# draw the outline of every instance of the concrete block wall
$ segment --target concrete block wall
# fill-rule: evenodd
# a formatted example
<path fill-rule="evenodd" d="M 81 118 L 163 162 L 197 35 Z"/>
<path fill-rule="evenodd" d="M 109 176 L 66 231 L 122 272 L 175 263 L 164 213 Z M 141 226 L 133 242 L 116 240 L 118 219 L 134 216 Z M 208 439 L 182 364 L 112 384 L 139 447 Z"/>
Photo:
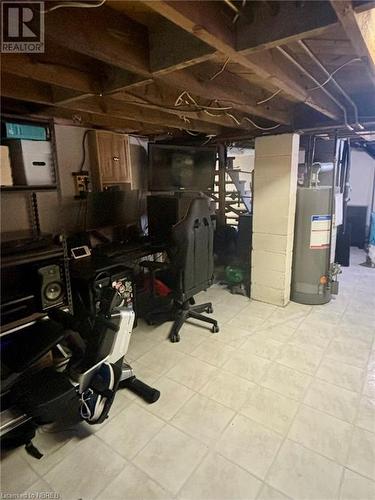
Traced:
<path fill-rule="evenodd" d="M 289 301 L 290 295 L 291 273 L 296 199 L 299 140 L 299 134 L 283 134 L 276 136 L 267 136 L 256 138 L 255 147 L 254 192 L 253 230 L 252 277 L 251 295 L 253 299 L 284 307 Z"/>

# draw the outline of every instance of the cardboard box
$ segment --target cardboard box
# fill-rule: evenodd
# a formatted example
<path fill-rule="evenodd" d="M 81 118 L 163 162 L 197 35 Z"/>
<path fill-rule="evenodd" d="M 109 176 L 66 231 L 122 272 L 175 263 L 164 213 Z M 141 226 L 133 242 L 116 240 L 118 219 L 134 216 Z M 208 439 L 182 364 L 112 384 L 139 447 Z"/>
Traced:
<path fill-rule="evenodd" d="M 12 186 L 13 184 L 12 172 L 11 167 L 9 154 L 9 150 L 8 146 L 2 145 L 0 147 L 0 186 Z"/>

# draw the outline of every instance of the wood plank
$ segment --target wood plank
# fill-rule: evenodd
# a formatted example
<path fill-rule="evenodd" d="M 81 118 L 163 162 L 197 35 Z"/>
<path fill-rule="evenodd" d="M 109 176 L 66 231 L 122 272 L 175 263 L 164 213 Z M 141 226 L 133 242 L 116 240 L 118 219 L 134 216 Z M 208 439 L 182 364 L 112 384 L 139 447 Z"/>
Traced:
<path fill-rule="evenodd" d="M 163 111 L 166 110 L 170 113 L 178 116 L 183 115 L 190 119 L 197 119 L 205 122 L 227 127 L 234 128 L 237 126 L 230 117 L 217 113 L 217 116 L 213 116 L 203 112 L 195 112 L 183 110 L 183 111 L 176 108 L 170 98 L 171 94 L 167 93 L 165 86 L 158 91 L 158 86 L 148 86 L 146 91 L 143 89 L 129 93 L 122 92 L 112 96 L 116 99 L 124 103 L 138 104 L 143 108 L 154 109 Z M 154 92 L 150 92 L 151 88 Z"/>
<path fill-rule="evenodd" d="M 87 93 L 95 93 L 100 91 L 100 83 L 96 80 L 92 74 L 71 67 L 67 68 L 50 62 L 40 62 L 28 54 L 23 54 L 3 54 L 1 63 L 2 71 L 16 75 L 54 85 L 58 85 L 65 88 Z"/>
<path fill-rule="evenodd" d="M 212 58 L 216 50 L 188 32 L 181 29 L 165 18 L 161 18 L 156 26 L 149 30 L 150 60 L 150 69 L 154 76 L 159 76 L 203 62 Z"/>
<path fill-rule="evenodd" d="M 144 0 L 148 6 L 171 21 L 191 33 L 227 56 L 231 60 L 252 71 L 264 80 L 272 81 L 277 88 L 281 88 L 287 95 L 294 99 L 300 100 L 330 117 L 337 119 L 341 116 L 340 110 L 334 103 L 330 103 L 328 109 L 325 104 L 321 104 L 315 96 L 308 96 L 305 89 L 295 81 L 291 82 L 288 74 L 290 66 L 284 63 L 284 69 L 269 57 L 266 65 L 263 60 L 264 52 L 247 56 L 236 50 L 234 28 L 230 29 L 222 19 L 214 13 L 215 6 L 213 2 L 192 2 L 154 1 Z"/>
<path fill-rule="evenodd" d="M 260 64 L 272 75 L 270 79 L 274 84 L 293 97 L 298 101 L 302 102 L 311 108 L 334 120 L 338 120 L 342 119 L 342 110 L 321 90 L 316 90 L 310 93 L 309 89 L 317 85 L 312 80 L 301 72 L 293 65 L 275 48 L 249 56 L 253 62 Z M 285 68 L 288 63 L 288 73 L 285 75 Z"/>
<path fill-rule="evenodd" d="M 285 123 L 290 123 L 291 117 L 286 109 L 278 105 L 274 102 L 267 105 L 258 105 L 255 103 L 264 96 L 262 92 L 250 86 L 240 78 L 234 75 L 227 74 L 223 74 L 213 81 L 209 81 L 206 77 L 201 76 L 198 68 L 195 75 L 192 71 L 186 70 L 182 70 L 175 73 L 168 78 L 161 78 L 154 80 L 163 84 L 170 84 L 177 89 L 182 90 L 188 90 L 191 94 L 208 100 L 217 99 L 222 106 L 230 105 L 235 109 L 243 113 L 247 113 L 274 121 Z M 175 93 L 176 97 L 179 95 Z"/>
<path fill-rule="evenodd" d="M 199 120 L 190 118 L 188 124 L 181 118 L 173 114 L 163 111 L 148 109 L 142 107 L 134 104 L 123 103 L 110 97 L 89 97 L 84 100 L 75 100 L 62 106 L 54 98 L 54 92 L 50 86 L 23 79 L 15 76 L 1 73 L 2 95 L 13 99 L 41 104 L 48 106 L 64 107 L 71 110 L 86 112 L 95 114 L 127 119 L 153 125 L 175 128 L 182 130 L 186 129 L 209 134 L 217 134 L 223 131 L 222 127 Z"/>
<path fill-rule="evenodd" d="M 250 5 L 244 9 L 244 15 L 239 17 L 237 24 L 237 41 L 236 48 L 244 54 L 248 54 L 264 50 L 295 41 L 302 38 L 315 37 L 323 33 L 333 26 L 338 22 L 334 11 L 328 3 L 324 1 L 318 1 L 300 2 L 284 1 L 274 2 L 273 7 L 265 2 L 257 2 Z M 246 9 L 251 9 L 252 20 L 249 24 L 246 17 Z"/>
<path fill-rule="evenodd" d="M 74 13 L 69 9 L 61 9 L 45 14 L 45 32 L 47 40 L 52 40 L 58 44 L 109 64 L 114 64 L 119 67 L 144 76 L 149 76 L 148 45 L 148 33 L 146 28 L 130 20 L 126 17 L 114 11 L 108 7 L 103 6 L 96 9 L 74 9 Z"/>
<path fill-rule="evenodd" d="M 375 8 L 375 0 L 353 0 L 352 4 L 355 11 L 357 13 L 363 12 L 367 10 Z"/>
<path fill-rule="evenodd" d="M 127 133 L 140 133 L 144 128 L 144 123 L 118 118 L 114 118 L 110 116 L 101 115 L 93 113 L 73 111 L 65 108 L 53 107 L 45 107 L 39 112 L 35 113 L 35 115 L 48 117 L 61 118 L 60 123 L 69 123 L 75 125 L 87 127 L 96 126 L 102 127 L 106 129 L 116 130 L 120 130 Z"/>
<path fill-rule="evenodd" d="M 39 83 L 8 74 L 2 71 L 1 74 L 1 93 L 2 97 L 7 97 L 18 100 L 40 104 L 53 104 L 53 93 L 51 87 L 48 85 Z"/>
<path fill-rule="evenodd" d="M 93 9 L 88 13 L 78 8 L 73 17 L 68 9 L 49 13 L 46 17 L 46 36 L 68 48 L 122 68 L 122 73 L 103 81 L 105 92 L 112 93 L 121 90 L 140 87 L 145 84 L 150 83 L 152 76 L 165 77 L 165 83 L 173 84 L 175 73 L 171 76 L 171 71 L 193 65 L 214 57 L 218 49 L 235 62 L 252 71 L 269 85 L 270 81 L 276 88 L 280 88 L 288 98 L 300 100 L 330 117 L 338 118 L 339 112 L 332 103 L 325 103 L 324 98 L 321 105 L 317 94 L 309 100 L 302 86 L 296 86 L 288 77 L 288 71 L 269 63 L 265 72 L 263 61 L 253 60 L 235 50 L 235 33 L 229 16 L 222 16 L 223 4 L 216 2 L 159 2 L 153 1 L 150 5 L 153 10 L 160 11 L 165 17 L 172 16 L 170 21 L 175 22 L 178 16 L 177 28 L 169 34 L 165 26 L 150 32 L 151 46 L 151 74 L 148 61 L 147 29 L 108 8 Z M 289 121 L 270 105 L 262 107 L 253 104 L 253 109 L 245 110 L 257 116 L 272 115 L 280 124 Z M 183 51 L 168 50 L 175 37 L 176 40 L 181 26 L 187 33 L 180 36 L 187 53 L 184 58 Z M 209 85 L 214 92 L 218 92 L 220 85 Z M 239 77 L 237 86 L 229 87 L 233 94 L 240 81 Z M 165 37 L 169 40 L 168 44 L 161 44 Z M 205 83 L 201 82 L 200 91 L 205 87 Z M 232 100 L 238 101 L 236 96 L 232 95 Z M 264 95 L 256 100 L 261 100 Z"/>
<path fill-rule="evenodd" d="M 171 21 L 171 22 L 189 32 L 207 44 L 222 52 L 228 47 L 235 48 L 236 39 L 235 30 L 230 18 L 223 15 L 221 10 L 222 6 L 222 2 L 200 0 L 199 2 L 194 2 L 183 0 L 177 2 L 173 1 L 146 0 L 142 2 L 153 10 Z"/>
<path fill-rule="evenodd" d="M 357 54 L 362 60 L 365 65 L 369 77 L 373 85 L 375 85 L 375 9 L 366 10 L 362 12 L 356 13 L 354 9 L 351 1 L 345 0 L 330 0 L 338 18 L 343 27 Z"/>
<path fill-rule="evenodd" d="M 114 93 L 116 87 L 126 83 L 127 89 L 144 98 L 152 92 L 153 85 L 137 85 L 135 76 L 125 70 L 120 70 L 108 75 L 101 82 L 95 81 L 91 75 L 84 73 L 81 80 L 81 72 L 68 67 L 46 63 L 35 63 L 27 56 L 23 54 L 8 54 L 4 59 L 3 70 L 8 73 L 54 85 L 54 103 L 62 105 L 104 92 L 101 88 L 112 88 L 109 92 L 105 90 L 105 95 Z M 281 123 L 290 123 L 291 118 L 285 108 L 275 101 L 266 105 L 257 105 L 256 102 L 264 98 L 264 93 L 261 89 L 253 90 L 242 78 L 229 74 L 223 74 L 213 81 L 204 81 L 209 78 L 202 75 L 195 76 L 190 72 L 185 70 L 166 77 L 161 77 L 157 81 L 156 87 L 164 93 L 164 103 L 154 94 L 156 106 L 168 105 L 173 107 L 174 102 L 184 89 L 188 89 L 192 93 L 209 100 L 214 96 L 219 99 L 224 99 L 226 103 L 232 102 L 234 108 L 242 113 L 247 113 L 267 119 L 271 117 Z M 216 120 L 204 113 L 199 117 L 204 121 L 215 123 L 228 122 L 228 118 Z M 217 71 L 217 67 L 213 64 L 208 68 L 212 75 Z M 236 126 L 234 121 L 230 119 L 226 126 Z M 63 91 L 63 87 L 69 89 L 68 93 Z M 124 99 L 120 92 L 119 98 Z M 150 83 L 155 83 L 150 79 Z"/>
<path fill-rule="evenodd" d="M 148 124 L 159 125 L 164 125 L 171 128 L 184 129 L 210 134 L 218 134 L 222 129 L 222 127 L 195 119 L 189 119 L 188 123 L 181 118 L 172 114 L 163 111 L 148 109 L 142 107 L 134 104 L 123 103 L 111 97 L 95 98 L 97 97 L 91 97 L 83 101 L 76 101 L 66 106 L 78 110 L 110 115 L 119 117 L 138 120 Z"/>

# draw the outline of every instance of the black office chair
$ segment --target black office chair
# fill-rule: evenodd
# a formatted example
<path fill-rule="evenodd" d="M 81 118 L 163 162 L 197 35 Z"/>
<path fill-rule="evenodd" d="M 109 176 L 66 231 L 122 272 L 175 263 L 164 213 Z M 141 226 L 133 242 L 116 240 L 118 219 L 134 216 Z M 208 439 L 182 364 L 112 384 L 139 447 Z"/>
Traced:
<path fill-rule="evenodd" d="M 173 277 L 173 292 L 174 306 L 172 311 L 166 316 L 164 313 L 164 321 L 169 319 L 174 321 L 169 337 L 172 342 L 178 342 L 180 338 L 179 332 L 186 319 L 191 318 L 212 324 L 212 332 L 218 332 L 219 328 L 216 320 L 201 314 L 204 312 L 213 313 L 212 303 L 207 303 L 195 305 L 194 296 L 201 291 L 205 290 L 212 284 L 214 264 L 213 255 L 213 238 L 214 230 L 209 211 L 206 198 L 195 198 L 191 203 L 186 216 L 172 228 L 171 239 L 171 244 L 168 254 L 170 259 L 169 270 Z M 148 316 L 148 321 L 152 323 L 163 317 L 163 311 L 156 311 Z"/>

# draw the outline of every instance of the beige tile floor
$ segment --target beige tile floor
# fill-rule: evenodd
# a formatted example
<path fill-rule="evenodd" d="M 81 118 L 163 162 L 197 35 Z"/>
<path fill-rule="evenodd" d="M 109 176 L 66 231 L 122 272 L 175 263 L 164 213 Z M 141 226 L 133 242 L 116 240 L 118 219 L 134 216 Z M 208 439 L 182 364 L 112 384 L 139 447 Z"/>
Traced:
<path fill-rule="evenodd" d="M 209 330 L 190 324 L 183 327 L 180 344 L 171 344 L 166 339 L 170 324 L 154 328 L 142 324 L 134 331 L 128 355 L 138 376 L 161 390 L 161 399 L 150 407 L 127 391 L 118 393 L 110 418 L 103 426 L 93 427 L 83 424 L 76 428 L 53 434 L 40 430 L 34 442 L 45 455 L 40 461 L 30 458 L 22 448 L 7 455 L 2 460 L 2 492 L 7 493 L 54 491 L 65 499 L 137 499 L 220 500 L 345 499 L 364 500 L 375 497 L 375 271 L 358 265 L 364 260 L 364 253 L 354 249 L 351 267 L 343 271 L 339 296 L 326 305 L 312 307 L 291 303 L 284 310 L 236 296 L 217 286 L 200 295 L 199 301 L 212 300 L 222 330 L 214 336 Z"/>

